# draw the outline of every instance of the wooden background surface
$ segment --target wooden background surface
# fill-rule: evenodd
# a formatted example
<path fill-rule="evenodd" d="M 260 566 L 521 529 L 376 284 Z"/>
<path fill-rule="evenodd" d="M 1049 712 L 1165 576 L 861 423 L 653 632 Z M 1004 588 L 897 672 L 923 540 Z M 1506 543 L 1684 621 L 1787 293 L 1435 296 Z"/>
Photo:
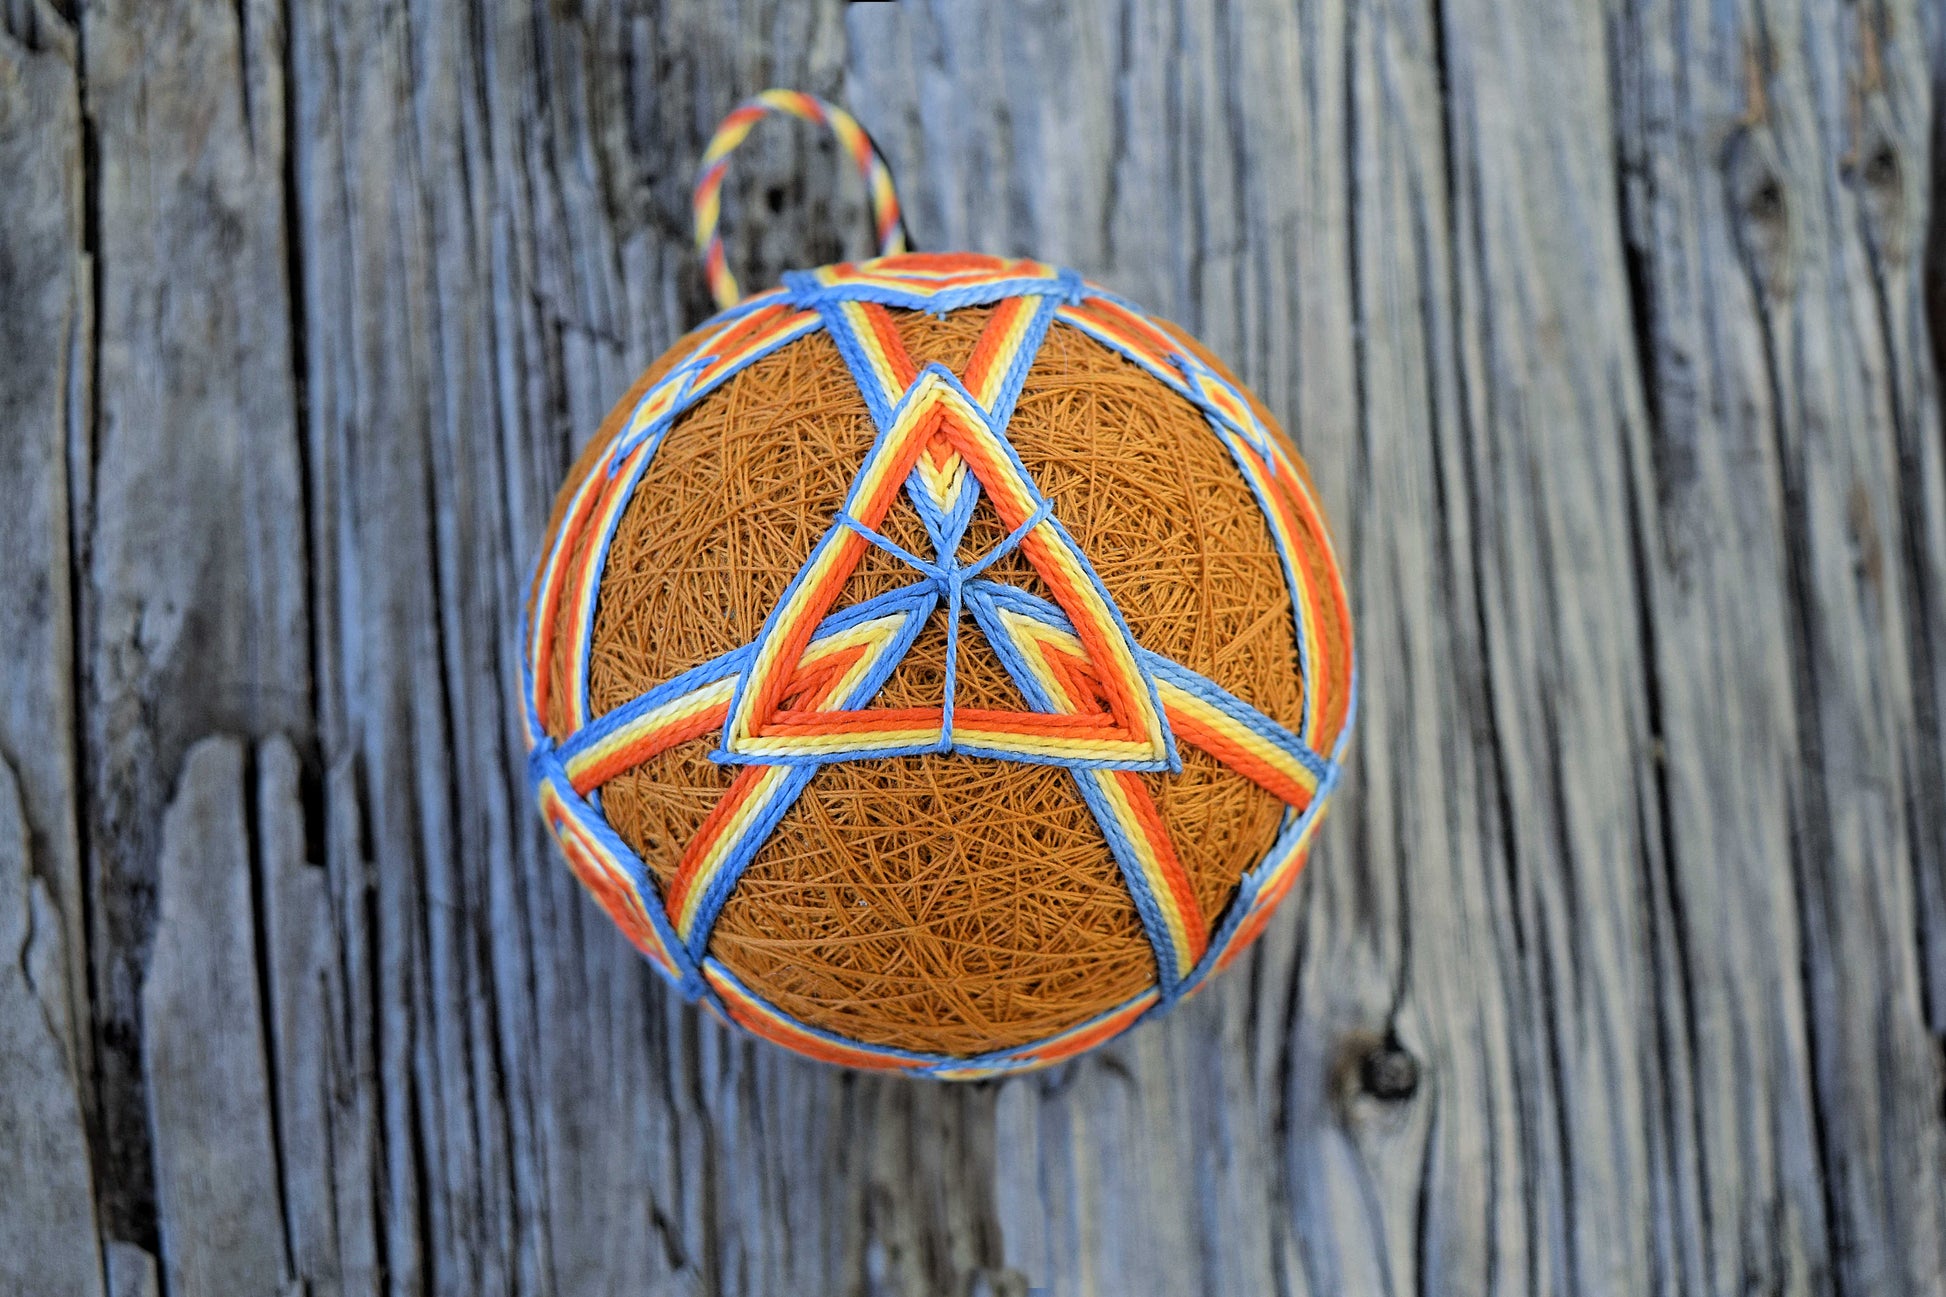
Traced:
<path fill-rule="evenodd" d="M 753 0 L 0 0 L 0 1294 L 950 1294 L 1946 1294 L 1946 459 L 1936 338 L 1946 338 L 1946 116 L 1935 106 L 1946 16 L 1921 0 L 1290 0 L 840 4 Z M 685 239 L 692 164 L 720 114 L 769 83 L 848 101 L 893 160 L 919 242 L 1058 259 L 1196 329 L 1287 418 L 1335 518 L 1360 621 L 1364 698 L 1348 788 L 1303 884 L 1255 955 L 1175 1017 L 1053 1074 L 960 1088 L 842 1074 L 728 1037 L 663 991 L 551 856 L 521 784 L 511 623 L 546 506 L 571 456 L 630 377 L 707 307 Z M 750 283 L 863 246 L 861 207 L 829 146 L 783 126 L 762 130 L 731 183 L 732 259 Z"/>

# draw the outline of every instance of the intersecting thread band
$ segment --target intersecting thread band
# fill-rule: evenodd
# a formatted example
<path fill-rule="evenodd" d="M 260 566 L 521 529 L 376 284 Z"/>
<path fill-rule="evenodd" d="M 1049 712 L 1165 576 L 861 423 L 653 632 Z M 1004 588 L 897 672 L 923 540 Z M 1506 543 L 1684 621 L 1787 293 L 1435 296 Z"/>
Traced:
<path fill-rule="evenodd" d="M 868 528 L 842 511 L 849 484 L 876 436 L 873 405 L 826 326 L 769 351 L 764 329 L 793 333 L 786 293 L 746 324 L 747 342 L 684 344 L 677 354 L 764 353 L 686 412 L 679 433 L 659 449 L 606 554 L 593 638 L 590 714 L 605 717 L 660 680 L 682 694 L 731 669 L 680 671 L 745 650 L 830 522 L 867 542 L 850 594 L 862 616 L 875 599 L 937 598 L 937 609 L 873 704 L 890 711 L 823 722 L 845 733 L 954 698 L 953 716 L 927 715 L 911 755 L 825 764 L 806 787 L 779 786 L 799 798 L 732 892 L 697 887 L 694 911 L 720 910 L 702 967 L 733 971 L 742 991 L 809 1028 L 876 1045 L 964 1057 L 1041 1042 L 1134 1003 L 1156 984 L 1158 965 L 1092 803 L 1144 786 L 1177 848 L 1201 913 L 1223 915 L 1241 877 L 1288 837 L 1297 858 L 1309 834 L 1264 787 L 1191 746 L 1180 773 L 1095 774 L 1073 755 L 1061 767 L 931 753 L 937 738 L 1022 703 L 982 628 L 961 639 L 953 593 L 976 578 L 1047 596 L 1018 544 L 1044 517 L 1061 517 L 1119 601 L 1140 646 L 1190 666 L 1289 726 L 1300 722 L 1306 702 L 1273 536 L 1220 439 L 1190 401 L 1069 324 L 1055 326 L 1023 388 L 1008 435 L 1051 501 L 1010 528 L 984 507 L 946 529 L 961 538 L 951 581 L 923 513 L 906 504 Z M 615 770 L 569 752 L 570 771 L 600 770 L 601 809 L 659 887 L 674 889 L 684 849 L 743 770 L 711 759 L 728 691 L 690 740 Z M 914 371 L 933 363 L 965 374 L 1005 305 L 893 312 Z M 1234 950 L 1254 932 L 1289 872 L 1275 869 L 1234 910 L 1234 938 L 1212 930 L 1210 943 Z M 1294 551 L 1317 589 L 1330 586 L 1322 535 L 1305 533 Z M 1327 653 L 1314 680 L 1324 711 L 1349 681 Z M 1329 607 L 1318 609 L 1318 629 L 1333 644 L 1349 633 Z M 913 376 L 903 373 L 879 412 L 889 419 Z M 576 691 L 557 677 L 546 722 Z M 911 274 L 968 275 L 936 257 Z M 1339 725 L 1328 721 L 1320 738 L 1327 752 Z M 843 281 L 887 273 L 860 267 Z"/>

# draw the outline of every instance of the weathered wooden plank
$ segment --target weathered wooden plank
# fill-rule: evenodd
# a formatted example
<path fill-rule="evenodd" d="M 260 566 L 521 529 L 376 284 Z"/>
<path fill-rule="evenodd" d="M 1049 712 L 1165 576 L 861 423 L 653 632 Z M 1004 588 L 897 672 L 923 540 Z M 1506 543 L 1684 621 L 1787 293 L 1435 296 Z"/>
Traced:
<path fill-rule="evenodd" d="M 377 1292 L 357 1209 L 341 1211 L 341 1196 L 355 1196 L 362 1187 L 348 1173 L 358 1165 L 357 1110 L 345 1101 L 348 1089 L 346 1036 L 350 1010 L 345 1002 L 329 883 L 322 861 L 309 860 L 301 762 L 287 740 L 275 736 L 257 748 L 254 814 L 257 880 L 268 1008 L 269 1052 L 284 1229 L 294 1274 L 303 1278 L 311 1297 Z"/>
<path fill-rule="evenodd" d="M 1940 1292 L 1946 1065 L 1946 455 L 1919 253 L 1946 246 L 1934 195 L 1943 144 L 1922 42 L 1946 26 L 1911 0 L 1858 10 L 1764 0 L 1703 9 L 1645 0 L 1538 15 L 1460 0 L 767 6 L 166 4 L 12 2 L 0 31 L 0 277 L 21 303 L 0 350 L 0 407 L 25 433 L 0 454 L 0 629 L 34 667 L 0 689 L 0 751 L 19 773 L 26 831 L 1 931 L 0 1020 L 25 1033 L 8 1100 L 47 1117 L 50 1190 L 77 1183 L 75 1123 L 92 1112 L 101 1252 L 112 1291 L 195 1290 L 204 1264 L 250 1269 L 223 1291 L 564 1292 Z M 1053 256 L 1194 326 L 1288 418 L 1338 524 L 1361 622 L 1363 715 L 1350 787 L 1291 911 L 1240 970 L 1167 1023 L 1045 1077 L 965 1089 L 845 1076 L 733 1040 L 662 991 L 556 865 L 524 805 L 508 629 L 557 475 L 630 375 L 707 306 L 685 243 L 692 162 L 721 111 L 772 82 L 847 98 L 891 154 L 920 242 Z M 748 284 L 864 244 L 858 197 L 827 144 L 777 126 L 739 155 L 730 192 L 731 257 Z M 213 1199 L 181 1188 L 220 1157 L 246 1167 Z M 7 1199 L 0 1234 L 31 1231 L 40 1199 Z M 78 758 L 39 740 L 77 713 L 79 751 Z M 248 1210 L 252 1248 L 208 1251 Z"/>
<path fill-rule="evenodd" d="M 1638 611 L 1629 564 L 1624 427 L 1639 391 L 1630 386 L 1626 314 L 1579 309 L 1586 299 L 1621 301 L 1625 284 L 1613 187 L 1612 126 L 1607 98 L 1586 92 L 1608 76 L 1600 14 L 1559 13 L 1516 49 L 1509 15 L 1467 5 L 1445 10 L 1432 37 L 1444 92 L 1445 212 L 1426 239 L 1446 245 L 1450 268 L 1443 305 L 1453 319 L 1450 398 L 1434 415 L 1441 457 L 1435 507 L 1463 518 L 1469 553 L 1454 575 L 1469 584 L 1477 634 L 1467 647 L 1479 674 L 1466 759 L 1482 769 L 1483 824 L 1502 886 L 1481 955 L 1500 965 L 1514 1082 L 1500 1098 L 1515 1138 L 1488 1173 L 1528 1221 L 1518 1250 L 1474 1256 L 1474 1282 L 1488 1288 L 1503 1265 L 1529 1290 L 1651 1289 L 1657 1260 L 1650 1237 L 1647 1122 L 1640 1069 L 1653 1021 L 1639 1012 L 1647 952 L 1634 917 L 1647 831 L 1641 784 L 1650 747 Z M 1472 1169 L 1455 1160 L 1444 1198 L 1456 1200 Z M 1403 315 L 1410 302 L 1396 299 L 1382 314 Z"/>
<path fill-rule="evenodd" d="M 1938 491 L 1937 446 L 1895 468 L 1905 417 L 1938 427 L 1936 380 L 1910 360 L 1911 341 L 1886 336 L 1886 306 L 1906 315 L 1919 289 L 1909 260 L 1872 267 L 1862 227 L 1875 200 L 1861 165 L 1882 147 L 1859 137 L 1861 96 L 1873 102 L 1892 156 L 1921 157 L 1929 123 L 1916 11 L 1873 14 L 1854 27 L 1829 14 L 1775 17 L 1769 43 L 1758 24 L 1681 62 L 1671 83 L 1646 82 L 1625 129 L 1635 133 L 1643 357 L 1654 404 L 1639 461 L 1640 524 L 1666 751 L 1668 941 L 1674 958 L 1659 1011 L 1693 1054 L 1690 1070 L 1671 1079 L 1686 1128 L 1671 1133 L 1702 1198 L 1697 1280 L 1809 1290 L 1927 1289 L 1940 1281 L 1938 1066 L 1918 999 L 1912 876 L 1945 869 L 1905 745 L 1938 742 L 1915 729 L 1908 633 L 1893 588 L 1936 589 L 1939 550 L 1885 539 L 1908 527 L 1900 504 Z M 1705 144 L 1674 110 L 1685 83 L 1719 126 L 1713 168 L 1679 169 L 1668 164 Z M 1916 202 L 1880 232 L 1912 245 L 1920 227 Z M 1682 58 L 1666 36 L 1640 34 L 1645 62 Z M 1886 71 L 1904 102 L 1886 116 Z"/>
<path fill-rule="evenodd" d="M 1912 783 L 1918 798 L 1915 834 L 1929 845 L 1935 859 L 1946 858 L 1946 661 L 1938 619 L 1946 613 L 1936 593 L 1946 578 L 1926 556 L 1946 552 L 1946 499 L 1942 499 L 1939 441 L 1925 423 L 1920 405 L 1905 399 L 1898 404 L 1902 535 L 1911 555 L 1906 571 L 1914 584 L 1901 595 L 1911 603 L 1916 704 Z M 1946 205 L 1937 198 L 1946 177 L 1946 96 L 1946 11 L 1924 5 L 1920 14 L 1929 49 L 1931 126 L 1928 151 L 1899 158 L 1895 190 L 1900 209 L 1909 205 L 1923 212 L 1924 246 L 1899 249 L 1917 260 L 1923 291 L 1887 297 L 1886 333 L 1897 343 L 1903 362 L 1895 373 L 1901 387 L 1937 381 L 1946 370 Z M 1922 915 L 1919 943 L 1926 979 L 1925 998 L 1935 1039 L 1946 1041 L 1946 928 L 1946 871 L 1917 868 L 1915 881 Z M 1908 69 L 1889 98 L 1921 121 L 1928 114 L 1907 106 L 1927 89 L 1927 78 Z"/>
<path fill-rule="evenodd" d="M 157 883 L 157 923 L 142 992 L 143 1062 L 154 1154 L 162 1272 L 172 1293 L 277 1293 L 287 1272 L 281 1181 L 259 969 L 252 852 L 256 843 L 243 746 L 235 739 L 211 738 L 194 745 L 185 757 L 182 779 L 163 819 Z"/>
<path fill-rule="evenodd" d="M 103 1282 L 83 1114 L 66 1028 L 49 1010 L 66 1014 L 64 936 L 43 884 L 30 875 L 30 832 L 12 765 L 0 759 L 0 1058 L 5 1064 L 5 1084 L 0 1086 L 0 1183 L 6 1184 L 6 1210 L 0 1213 L 0 1292 L 100 1294 Z"/>
<path fill-rule="evenodd" d="M 159 1297 L 160 1279 L 154 1256 L 131 1243 L 112 1241 L 105 1248 L 110 1297 Z"/>
<path fill-rule="evenodd" d="M 102 1207 L 110 1235 L 154 1246 L 149 1132 L 141 1062 L 141 987 L 153 930 L 161 816 L 189 746 L 213 731 L 311 733 L 310 641 L 286 269 L 280 37 L 273 7 L 254 0 L 247 4 L 90 4 L 80 11 L 81 47 L 94 161 L 90 196 L 100 307 L 93 344 L 94 424 L 87 441 L 91 493 L 80 587 L 83 775 L 86 784 L 92 1008 L 98 1052 Z"/>
<path fill-rule="evenodd" d="M 71 588 L 71 515 L 86 493 L 69 479 L 70 436 L 87 424 L 92 301 L 83 232 L 82 129 L 74 31 L 44 0 L 0 8 L 0 172 L 11 198 L 0 230 L 0 335 L 0 533 L 0 552 L 7 554 L 12 578 L 0 584 L 0 638 L 16 655 L 0 686 L 0 756 L 11 762 L 19 781 L 34 875 L 46 881 L 58 909 L 68 970 L 44 989 L 67 997 L 63 1019 L 87 1022 L 81 859 L 74 759 L 74 612 Z M 93 1056 L 91 1032 L 69 1041 L 77 1075 L 86 1075 Z"/>

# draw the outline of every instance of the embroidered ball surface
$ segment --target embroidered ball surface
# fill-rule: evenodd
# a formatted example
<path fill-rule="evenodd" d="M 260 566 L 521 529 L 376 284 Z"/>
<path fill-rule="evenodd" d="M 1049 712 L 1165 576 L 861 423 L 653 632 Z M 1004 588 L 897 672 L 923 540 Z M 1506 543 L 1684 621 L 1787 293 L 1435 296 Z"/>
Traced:
<path fill-rule="evenodd" d="M 544 813 L 577 876 L 646 957 L 685 993 L 757 1035 L 828 1062 L 962 1078 L 1044 1065 L 1100 1043 L 1193 990 L 1247 946 L 1296 876 L 1335 780 L 1353 705 L 1352 626 L 1323 519 L 1301 460 L 1265 411 L 1194 339 L 1067 272 L 1027 260 L 910 254 L 804 272 L 708 321 L 655 363 L 603 424 L 560 491 L 531 595 L 526 646 L 530 769 Z"/>

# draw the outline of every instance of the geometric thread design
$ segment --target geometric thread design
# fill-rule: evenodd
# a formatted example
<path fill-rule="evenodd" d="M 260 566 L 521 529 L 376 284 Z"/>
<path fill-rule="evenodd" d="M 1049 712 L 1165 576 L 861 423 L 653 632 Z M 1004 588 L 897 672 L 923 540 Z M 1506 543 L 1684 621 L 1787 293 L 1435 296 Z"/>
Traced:
<path fill-rule="evenodd" d="M 1326 618 L 1348 635 L 1343 591 L 1333 574 L 1320 583 L 1303 561 L 1299 537 L 1327 535 L 1307 480 L 1239 391 L 1137 309 L 1066 271 L 1023 259 L 913 254 L 786 275 L 784 284 L 718 315 L 691 350 L 646 392 L 575 492 L 537 575 L 523 661 L 531 773 L 546 816 L 578 876 L 658 969 L 730 1022 L 828 1061 L 945 1076 L 984 1075 L 1043 1065 L 1087 1048 L 1190 992 L 1249 945 L 1296 876 L 1336 779 L 1356 690 L 1328 700 L 1315 687 Z M 848 1041 L 782 1015 L 707 954 L 709 932 L 742 873 L 823 764 L 941 752 L 1067 768 L 1115 858 L 1156 956 L 1157 986 L 1061 1036 L 970 1060 Z M 1299 730 L 1292 732 L 1205 678 L 1138 645 L 1113 599 L 1009 443 L 1006 426 L 1041 341 L 1057 319 L 1115 350 L 1200 409 L 1263 508 L 1290 593 L 1304 694 Z M 753 361 L 819 328 L 831 337 L 863 395 L 877 432 L 840 508 L 752 642 L 688 671 L 598 718 L 589 715 L 589 663 L 600 580 L 621 514 L 663 439 L 684 411 Z M 1211 930 L 1140 772 L 1181 770 L 1178 743 L 1193 746 L 1277 796 L 1288 807 L 1277 839 Z M 605 781 L 675 744 L 715 735 L 711 759 L 738 772 L 683 853 L 664 896 L 592 802 Z M 977 304 L 994 308 L 962 373 L 911 361 L 889 310 L 947 311 Z M 936 707 L 871 706 L 935 611 L 944 611 L 947 642 L 943 688 Z M 1004 666 L 1027 706 L 1014 710 L 955 706 L 955 659 L 967 618 Z M 848 582 L 873 546 L 912 571 L 912 583 L 850 607 L 839 606 Z M 933 552 L 913 554 L 882 534 L 886 515 L 902 497 L 917 512 Z M 1007 531 L 985 554 L 960 554 L 976 504 L 984 498 Z M 1051 600 L 982 575 L 1015 550 L 1041 578 Z M 566 654 L 566 696 L 549 699 L 557 655 Z M 541 723 L 553 702 L 568 720 L 558 742 Z M 1331 753 L 1314 751 L 1311 735 L 1333 735 Z M 562 608 L 569 638 L 554 642 Z"/>

